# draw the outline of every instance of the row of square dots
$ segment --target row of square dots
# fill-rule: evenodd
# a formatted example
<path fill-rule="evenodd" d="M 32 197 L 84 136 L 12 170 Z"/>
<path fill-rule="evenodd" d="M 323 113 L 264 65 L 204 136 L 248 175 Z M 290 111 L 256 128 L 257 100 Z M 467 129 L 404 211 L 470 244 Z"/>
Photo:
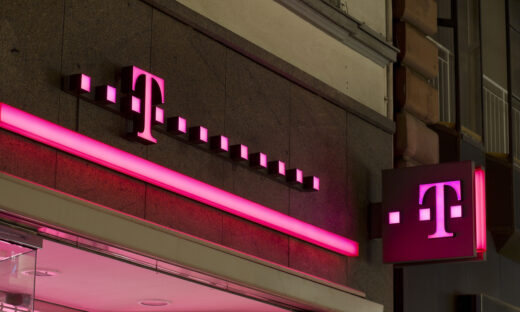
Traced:
<path fill-rule="evenodd" d="M 229 145 L 229 139 L 222 135 L 217 135 L 209 137 L 207 128 L 200 126 L 188 127 L 186 119 L 180 116 L 167 118 L 167 131 L 174 135 L 188 135 L 188 140 L 194 144 L 198 144 L 209 143 L 211 150 L 217 153 L 229 152 L 232 159 L 238 161 L 248 161 L 251 167 L 259 169 L 266 169 L 269 174 L 278 177 L 284 177 L 288 183 L 295 184 L 302 184 L 304 189 L 310 191 L 319 191 L 320 185 L 319 177 L 313 176 L 304 177 L 301 169 L 286 169 L 285 163 L 279 160 L 267 161 L 267 155 L 260 152 L 250 154 L 246 145 L 241 144 Z M 108 105 L 117 103 L 117 89 L 109 84 L 95 87 L 95 98 L 96 102 Z M 91 78 L 83 73 L 69 76 L 69 89 L 75 93 L 90 93 L 91 89 Z M 131 101 L 125 107 L 136 113 L 140 113 L 140 99 L 136 97 L 132 96 L 125 101 Z M 155 123 L 164 123 L 164 112 L 160 107 L 155 106 L 154 116 L 153 116 Z"/>
<path fill-rule="evenodd" d="M 229 139 L 223 135 L 208 136 L 208 129 L 202 126 L 188 127 L 186 119 L 180 116 L 176 116 L 167 119 L 167 131 L 172 134 L 177 135 L 187 134 L 190 142 L 196 144 L 209 143 L 210 149 L 217 153 L 229 153 L 231 158 L 236 161 L 247 161 L 251 167 L 259 169 L 266 169 L 270 175 L 281 177 L 285 177 L 287 182 L 293 184 L 303 184 L 304 189 L 312 191 L 318 191 L 320 182 L 318 177 L 314 176 L 310 176 L 304 177 L 302 170 L 296 168 L 292 169 L 286 169 L 285 162 L 278 160 L 268 161 L 266 154 L 260 152 L 254 153 L 249 153 L 248 146 L 241 144 L 229 145 Z"/>
<path fill-rule="evenodd" d="M 110 85 L 103 85 L 95 87 L 95 101 L 100 104 L 108 105 L 117 103 L 117 91 L 115 87 Z M 90 93 L 91 89 L 91 77 L 84 74 L 77 74 L 69 76 L 69 90 L 77 94 L 84 93 Z M 123 106 L 129 111 L 123 112 L 127 114 L 132 113 L 141 114 L 141 100 L 134 96 L 123 99 L 130 102 Z M 155 124 L 164 124 L 164 110 L 158 106 L 154 106 L 153 119 Z"/>
<path fill-rule="evenodd" d="M 431 220 L 431 209 L 429 208 L 422 208 L 420 209 L 419 210 L 419 221 L 427 221 Z M 462 216 L 462 206 L 460 205 L 455 205 L 450 207 L 450 218 L 461 218 Z M 400 217 L 400 211 L 391 211 L 393 212 L 389 212 L 388 219 L 388 223 L 391 224 L 398 224 L 401 222 Z"/>

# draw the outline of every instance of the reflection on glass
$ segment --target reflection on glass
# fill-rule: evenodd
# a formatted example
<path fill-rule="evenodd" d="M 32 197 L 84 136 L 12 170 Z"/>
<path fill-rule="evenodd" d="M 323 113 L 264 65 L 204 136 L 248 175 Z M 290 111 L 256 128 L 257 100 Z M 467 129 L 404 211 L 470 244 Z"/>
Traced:
<path fill-rule="evenodd" d="M 82 312 L 82 310 L 73 309 L 71 308 L 58 305 L 38 300 L 34 300 L 34 312 Z"/>
<path fill-rule="evenodd" d="M 0 312 L 4 312 L 33 311 L 33 305 L 36 251 L 32 249 L 9 243 L 4 241 L 0 241 Z"/>

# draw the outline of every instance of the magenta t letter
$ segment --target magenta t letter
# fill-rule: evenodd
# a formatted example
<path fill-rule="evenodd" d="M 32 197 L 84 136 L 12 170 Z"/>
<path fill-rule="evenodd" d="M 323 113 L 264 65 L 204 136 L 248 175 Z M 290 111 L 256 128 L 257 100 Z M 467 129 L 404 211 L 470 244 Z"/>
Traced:
<path fill-rule="evenodd" d="M 455 234 L 446 231 L 445 226 L 445 196 L 444 187 L 447 186 L 452 188 L 456 191 L 457 198 L 460 202 L 461 198 L 461 185 L 460 181 L 447 181 L 449 182 L 444 182 L 428 184 L 421 184 L 419 187 L 419 205 L 423 204 L 424 197 L 427 191 L 431 188 L 435 188 L 436 196 L 436 206 L 435 210 L 436 220 L 436 229 L 434 234 L 428 235 L 428 238 L 438 238 L 451 237 Z"/>
<path fill-rule="evenodd" d="M 124 92 L 132 92 L 137 94 L 144 106 L 142 105 L 137 122 L 134 120 L 134 131 L 138 138 L 145 143 L 156 143 L 157 141 L 152 135 L 151 130 L 152 122 L 156 119 L 154 118 L 155 110 L 155 105 L 164 103 L 164 80 L 137 67 L 132 66 L 123 69 L 123 81 L 122 83 Z"/>

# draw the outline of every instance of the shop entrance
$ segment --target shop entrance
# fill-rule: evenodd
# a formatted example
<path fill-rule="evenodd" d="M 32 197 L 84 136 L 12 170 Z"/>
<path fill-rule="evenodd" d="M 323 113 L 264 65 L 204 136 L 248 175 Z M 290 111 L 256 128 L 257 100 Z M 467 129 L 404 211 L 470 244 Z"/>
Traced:
<path fill-rule="evenodd" d="M 127 251 L 84 239 L 80 240 L 76 237 L 76 244 L 66 239 L 42 239 L 41 248 L 31 248 L 0 239 L 0 312 L 63 312 L 86 311 L 104 312 L 173 311 L 241 311 L 250 312 L 271 311 L 275 312 L 292 310 L 285 307 L 277 306 L 258 298 L 239 293 L 224 281 L 201 275 L 183 268 L 132 253 Z"/>

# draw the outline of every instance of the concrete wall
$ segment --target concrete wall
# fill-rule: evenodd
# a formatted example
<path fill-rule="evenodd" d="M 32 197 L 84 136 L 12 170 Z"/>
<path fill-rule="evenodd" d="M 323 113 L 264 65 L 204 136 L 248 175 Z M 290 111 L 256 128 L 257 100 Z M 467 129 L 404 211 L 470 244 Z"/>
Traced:
<path fill-rule="evenodd" d="M 273 0 L 263 1 L 248 1 L 238 0 L 218 1 L 196 0 L 180 0 L 179 2 L 284 60 L 326 83 L 343 93 L 348 95 L 381 114 L 387 116 L 386 99 L 386 69 L 380 66 L 326 34 Z M 368 1 L 372 3 L 370 7 L 362 9 L 361 0 L 352 4 L 352 10 L 360 14 L 363 19 L 370 17 L 370 21 L 378 21 L 377 25 L 383 35 L 385 34 L 385 1 Z"/>
<path fill-rule="evenodd" d="M 380 170 L 392 167 L 392 135 L 357 117 L 180 21 L 140 1 L 67 1 L 15 2 L 0 0 L 0 101 L 79 132 L 83 134 L 318 226 L 360 242 L 360 258 L 348 258 L 214 209 L 4 131 L 0 131 L 0 170 L 192 235 L 320 277 L 365 291 L 368 299 L 384 304 L 386 312 L 392 310 L 392 266 L 382 264 L 380 241 L 367 239 L 367 210 L 369 202 L 380 202 Z M 264 151 L 271 159 L 279 159 L 321 178 L 321 190 L 316 193 L 299 192 L 234 163 L 155 131 L 159 144 L 147 146 L 124 139 L 128 122 L 119 115 L 67 94 L 60 89 L 61 76 L 82 72 L 90 75 L 94 84 L 120 85 L 119 70 L 126 65 L 135 65 L 166 79 L 166 117 L 182 114 L 192 125 L 201 124 L 209 128 L 210 135 L 221 133 L 228 136 L 232 143 L 244 143 L 253 151 Z M 377 94 L 386 89 L 384 68 L 380 75 L 366 70 L 358 81 L 362 92 Z M 346 51 L 345 62 L 356 63 L 360 58 Z"/>
<path fill-rule="evenodd" d="M 352 16 L 362 22 L 363 22 L 374 31 L 385 37 L 387 33 L 386 26 L 386 18 L 387 14 L 386 9 L 386 1 L 378 0 L 339 0 L 340 4 L 340 8 L 348 14 Z"/>
<path fill-rule="evenodd" d="M 415 266 L 404 267 L 404 298 L 404 312 L 422 311 L 427 312 L 456 312 L 455 300 L 457 295 L 478 294 L 482 293 L 499 299 L 505 302 L 520 307 L 520 298 L 518 294 L 518 285 L 520 278 L 520 268 L 516 262 L 498 254 L 495 250 L 495 246 L 491 235 L 488 232 L 488 248 L 486 261 L 452 263 L 423 264 Z"/>
<path fill-rule="evenodd" d="M 506 45 L 505 0 L 481 0 L 481 29 L 482 51 L 482 68 L 483 74 L 487 76 L 501 86 L 507 89 L 507 70 Z"/>

